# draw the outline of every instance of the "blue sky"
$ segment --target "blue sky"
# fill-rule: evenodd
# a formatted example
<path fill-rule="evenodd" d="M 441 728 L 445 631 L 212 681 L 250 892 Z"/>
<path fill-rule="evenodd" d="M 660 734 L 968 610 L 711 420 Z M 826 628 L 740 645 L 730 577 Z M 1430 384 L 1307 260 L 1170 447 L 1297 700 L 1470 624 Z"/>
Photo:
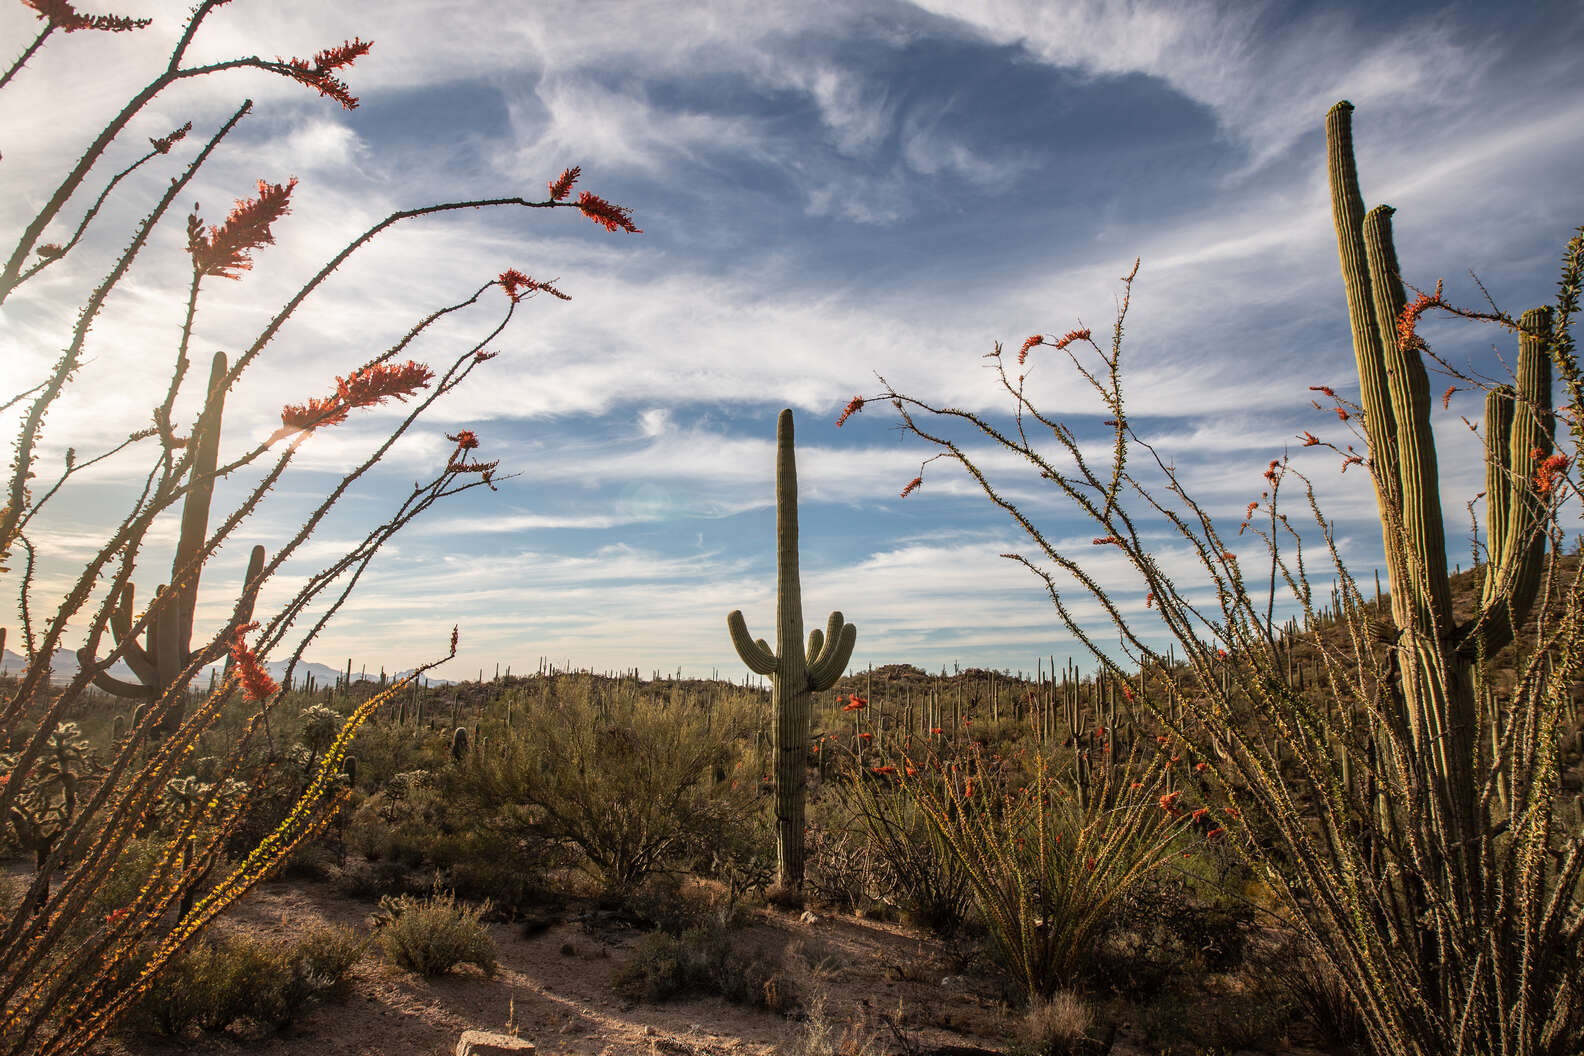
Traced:
<path fill-rule="evenodd" d="M 30 386 L 61 348 L 74 311 L 153 193 L 246 96 L 256 106 L 194 184 L 211 223 L 259 180 L 300 179 L 287 216 L 242 282 L 206 285 L 194 350 L 237 349 L 341 245 L 395 208 L 542 190 L 566 166 L 582 166 L 580 186 L 631 209 L 643 235 L 611 234 L 571 211 L 498 210 L 422 220 L 380 237 L 309 301 L 227 402 L 225 456 L 269 435 L 285 402 L 300 402 L 399 338 L 424 312 L 459 300 L 509 266 L 557 283 L 573 300 L 532 299 L 492 347 L 502 355 L 434 409 L 259 602 L 265 614 L 447 457 L 445 433 L 471 427 L 514 479 L 436 509 L 388 546 L 308 658 L 396 671 L 441 653 L 453 622 L 463 642 L 446 678 L 551 659 L 584 667 L 741 676 L 724 617 L 740 606 L 754 634 L 774 637 L 774 417 L 786 405 L 797 413 L 805 624 L 838 607 L 860 628 L 853 667 L 893 662 L 1031 669 L 1038 655 L 1092 662 L 1062 626 L 1040 582 L 1000 553 L 1034 550 L 959 468 L 931 462 L 920 492 L 897 496 L 931 451 L 879 403 L 833 428 L 850 397 L 878 393 L 877 373 L 907 394 L 1003 417 L 1010 405 L 981 357 L 994 346 L 1089 325 L 1105 349 L 1125 276 L 1140 257 L 1122 350 L 1122 390 L 1135 431 L 1170 461 L 1250 570 L 1269 558 L 1263 542 L 1236 528 L 1269 460 L 1288 450 L 1336 526 L 1340 554 L 1365 584 L 1384 562 L 1369 480 L 1298 434 L 1363 446 L 1308 389 L 1323 384 L 1356 401 L 1358 388 L 1326 186 L 1324 114 L 1349 98 L 1365 204 L 1391 203 L 1404 278 L 1468 308 L 1485 306 L 1470 269 L 1510 314 L 1555 300 L 1560 252 L 1584 216 L 1584 94 L 1577 91 L 1584 12 L 1575 4 L 1467 4 L 957 3 L 266 3 L 237 0 L 204 23 L 193 57 L 305 55 L 357 35 L 375 45 L 345 76 L 363 105 L 352 112 L 282 79 L 246 71 L 183 83 L 143 110 L 102 170 L 190 118 L 194 137 L 117 193 L 88 243 L 0 308 L 3 395 Z M 56 36 L 0 99 L 0 224 L 7 246 L 109 114 L 161 68 L 186 15 L 186 0 L 124 0 L 113 11 L 156 18 L 141 34 Z M 90 365 L 47 423 L 45 466 L 69 444 L 95 453 L 144 423 L 168 376 L 187 271 L 180 217 L 168 221 L 93 333 Z M 199 628 L 221 620 L 252 545 L 289 538 L 307 506 L 396 419 L 396 409 L 365 412 L 307 442 L 294 472 L 205 573 Z M 1126 560 L 1091 545 L 1096 527 L 1054 488 L 977 444 L 995 478 L 1054 541 L 1100 579 L 1142 638 L 1168 642 Z M 145 462 L 129 456 L 94 471 L 37 531 L 42 602 L 82 559 Z M 1479 445 L 1460 419 L 1481 420 L 1481 393 L 1460 391 L 1436 418 L 1450 562 L 1469 563 L 1467 501 L 1484 487 Z M 1111 441 L 1105 406 L 1060 353 L 1036 349 L 1027 385 L 1035 404 L 1071 426 L 1103 469 Z M 1431 314 L 1419 330 L 1446 360 L 1504 381 L 1517 343 L 1497 327 Z M 1218 616 L 1208 575 L 1182 539 L 1136 497 L 1127 506 L 1158 547 L 1150 551 L 1206 616 Z M 1319 597 L 1328 598 L 1333 571 L 1296 479 L 1282 492 Z M 417 359 L 445 363 L 493 327 L 500 304 L 485 305 L 414 350 Z M 1103 609 L 1060 576 L 1077 619 L 1118 656 Z M 28 10 L 0 6 L 0 40 L 15 54 L 36 30 Z M 142 561 L 142 595 L 167 571 L 174 522 Z M 1162 478 L 1139 449 L 1129 465 L 1163 502 Z"/>

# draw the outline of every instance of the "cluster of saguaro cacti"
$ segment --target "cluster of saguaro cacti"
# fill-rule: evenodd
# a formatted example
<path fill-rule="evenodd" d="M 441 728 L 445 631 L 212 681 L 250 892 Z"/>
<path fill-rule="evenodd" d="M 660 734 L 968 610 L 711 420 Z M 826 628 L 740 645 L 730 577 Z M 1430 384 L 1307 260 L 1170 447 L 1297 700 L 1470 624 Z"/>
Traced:
<path fill-rule="evenodd" d="M 117 650 L 137 679 L 134 684 L 111 676 L 85 649 L 77 651 L 80 664 L 95 671 L 94 685 L 123 699 L 159 703 L 181 681 L 182 672 L 216 661 L 226 652 L 230 634 L 220 635 L 210 647 L 195 653 L 191 647 L 194 611 L 218 456 L 228 360 L 222 351 L 213 357 L 206 402 L 189 439 L 194 448 L 170 584 L 157 588 L 143 644 L 133 638 L 134 587 L 128 579 L 112 611 L 110 626 Z M 255 545 L 230 629 L 250 621 L 265 557 L 264 547 Z M 184 713 L 180 696 L 170 701 L 157 730 L 169 733 L 180 723 Z"/>
<path fill-rule="evenodd" d="M 1541 346 L 1552 321 L 1549 307 L 1530 309 L 1521 318 L 1516 392 L 1504 384 L 1486 398 L 1487 535 L 1490 555 L 1476 618 L 1461 625 L 1454 617 L 1447 571 L 1428 379 L 1416 340 L 1403 345 L 1398 324 L 1407 303 L 1391 237 L 1391 206 L 1377 206 L 1365 215 L 1352 151 L 1351 104 L 1344 101 L 1331 109 L 1326 124 L 1332 200 L 1378 504 L 1381 510 L 1403 701 L 1416 756 L 1425 762 L 1431 778 L 1430 821 L 1457 859 L 1446 863 L 1464 896 L 1477 902 L 1482 877 L 1478 862 L 1479 800 L 1475 777 L 1475 736 L 1480 724 L 1472 675 L 1477 656 L 1490 657 L 1511 641 L 1536 599 L 1545 550 L 1544 509 L 1535 472 L 1552 450 L 1551 365 Z M 1457 912 L 1473 914 L 1474 904 L 1464 901 Z"/>
<path fill-rule="evenodd" d="M 1413 800 L 1412 811 L 1387 811 L 1382 838 L 1406 847 L 1415 861 L 1414 912 L 1404 916 L 1420 972 L 1419 991 L 1446 1023 L 1463 1022 L 1458 1038 L 1478 1051 L 1531 1051 L 1508 1030 L 1528 1030 L 1507 1014 L 1532 999 L 1537 1007 L 1555 995 L 1527 994 L 1561 937 L 1556 929 L 1525 949 L 1520 967 L 1486 946 L 1496 919 L 1513 910 L 1511 893 L 1491 873 L 1492 804 L 1482 793 L 1488 767 L 1479 766 L 1481 712 L 1474 683 L 1480 665 L 1512 641 L 1536 600 L 1546 545 L 1547 496 L 1536 472 L 1552 450 L 1551 371 L 1552 318 L 1550 308 L 1530 309 L 1521 317 L 1516 389 L 1501 385 L 1487 395 L 1485 408 L 1488 562 L 1474 619 L 1461 623 L 1454 616 L 1448 580 L 1429 387 L 1394 251 L 1389 205 L 1364 211 L 1353 156 L 1350 102 L 1333 106 L 1326 119 L 1331 200 L 1362 393 L 1362 406 L 1388 568 L 1393 629 L 1387 628 L 1400 690 L 1384 702 L 1392 735 L 1407 751 L 1380 751 L 1378 760 L 1363 760 Z M 1529 780 L 1546 756 L 1535 740 L 1537 725 L 1527 720 L 1507 754 L 1509 768 L 1522 764 Z M 1383 1026 L 1378 1018 L 1371 1025 L 1392 1034 L 1436 1031 L 1427 1020 Z M 1511 970 L 1517 996 L 1493 978 Z M 1551 795 L 1536 785 L 1525 794 Z M 1500 927 L 1533 927 L 1510 920 Z"/>
<path fill-rule="evenodd" d="M 777 528 L 777 596 L 776 649 L 750 636 L 741 609 L 728 614 L 728 628 L 738 655 L 752 671 L 772 678 L 773 740 L 777 853 L 777 885 L 786 892 L 801 891 L 803 880 L 807 758 L 812 720 L 812 694 L 832 688 L 847 666 L 856 640 L 856 627 L 845 623 L 840 610 L 830 613 L 826 631 L 812 630 L 804 647 L 798 556 L 797 490 L 792 410 L 784 408 L 778 417 L 776 476 Z"/>

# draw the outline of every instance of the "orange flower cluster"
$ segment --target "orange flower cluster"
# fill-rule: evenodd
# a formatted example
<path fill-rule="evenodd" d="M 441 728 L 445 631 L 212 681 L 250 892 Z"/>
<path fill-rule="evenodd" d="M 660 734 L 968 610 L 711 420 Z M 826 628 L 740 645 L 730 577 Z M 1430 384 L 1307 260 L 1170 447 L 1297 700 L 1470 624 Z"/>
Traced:
<path fill-rule="evenodd" d="M 850 695 L 848 703 L 841 709 L 844 711 L 854 711 L 863 709 L 869 702 L 865 699 L 859 697 L 855 694 Z M 839 694 L 837 700 L 841 700 Z"/>
<path fill-rule="evenodd" d="M 1054 346 L 1058 350 L 1064 349 L 1070 343 L 1075 340 L 1086 340 L 1090 338 L 1092 332 L 1087 328 L 1071 330 L 1063 336 Z"/>
<path fill-rule="evenodd" d="M 937 736 L 942 735 L 944 731 L 942 727 L 937 726 L 930 729 L 930 734 Z"/>
<path fill-rule="evenodd" d="M 337 377 L 337 394 L 325 399 L 311 398 L 306 404 L 285 406 L 282 411 L 283 430 L 287 432 L 337 424 L 346 420 L 350 409 L 378 404 L 389 398 L 403 400 L 420 388 L 426 387 L 434 375 L 426 366 L 410 361 L 404 365 L 376 364 L 359 370 L 347 378 Z"/>
<path fill-rule="evenodd" d="M 273 185 L 258 180 L 259 197 L 253 200 L 238 199 L 224 223 L 218 227 L 210 226 L 206 235 L 196 207 L 188 219 L 188 248 L 197 276 L 213 275 L 234 280 L 240 279 L 238 272 L 252 269 L 249 251 L 274 242 L 270 226 L 289 211 L 289 197 L 297 181 L 293 177 L 286 185 Z"/>
<path fill-rule="evenodd" d="M 846 406 L 836 421 L 836 427 L 840 428 L 851 414 L 859 412 L 862 408 L 866 401 L 862 396 L 855 396 Z"/>
<path fill-rule="evenodd" d="M 1320 442 L 1317 437 L 1316 437 L 1306 431 L 1302 435 L 1304 442 L 1303 446 L 1317 446 Z"/>
<path fill-rule="evenodd" d="M 566 198 L 574 184 L 581 174 L 581 166 L 575 166 L 564 170 L 555 180 L 548 184 L 549 196 L 551 201 L 561 201 Z"/>
<path fill-rule="evenodd" d="M 152 19 L 113 15 L 90 15 L 77 12 L 68 0 L 23 0 L 24 5 L 37 12 L 37 18 L 49 20 L 54 28 L 58 28 L 68 33 L 84 30 L 94 30 L 112 32 L 124 32 L 143 28 L 151 24 Z"/>
<path fill-rule="evenodd" d="M 535 280 L 516 269 L 509 269 L 497 277 L 497 281 L 505 290 L 513 303 L 518 303 L 524 294 L 541 291 L 565 301 L 571 300 L 570 296 L 563 293 L 548 282 Z"/>
<path fill-rule="evenodd" d="M 906 498 L 912 492 L 921 486 L 922 482 L 922 476 L 917 476 L 910 481 L 900 493 L 900 497 Z"/>
<path fill-rule="evenodd" d="M 1043 335 L 1037 334 L 1027 337 L 1020 350 L 1018 356 L 1018 364 L 1024 365 L 1028 353 L 1031 348 L 1037 345 L 1042 344 L 1044 340 Z"/>
<path fill-rule="evenodd" d="M 1404 307 L 1397 320 L 1397 336 L 1399 349 L 1424 348 L 1426 343 L 1414 333 L 1419 316 L 1432 305 L 1445 305 L 1441 298 L 1442 282 L 1438 280 L 1435 295 L 1422 294 Z"/>
<path fill-rule="evenodd" d="M 632 222 L 629 209 L 614 205 L 589 192 L 585 191 L 580 194 L 578 206 L 585 216 L 602 225 L 609 231 L 625 230 L 630 233 L 642 233 Z"/>
<path fill-rule="evenodd" d="M 1564 474 L 1570 462 L 1569 457 L 1559 454 L 1554 454 L 1545 459 L 1535 470 L 1535 481 L 1537 489 L 1541 494 L 1550 494 L 1558 477 Z"/>
<path fill-rule="evenodd" d="M 1448 388 L 1443 395 L 1443 409 L 1448 409 L 1451 395 L 1457 391 L 1457 387 L 1455 385 Z"/>
<path fill-rule="evenodd" d="M 461 430 L 457 435 L 445 434 L 447 439 L 457 444 L 460 449 L 465 450 L 476 449 L 479 445 L 478 438 L 472 430 Z"/>
<path fill-rule="evenodd" d="M 264 669 L 257 657 L 248 647 L 244 635 L 260 626 L 256 621 L 235 628 L 230 648 L 230 656 L 237 670 L 246 701 L 258 703 L 278 690 L 277 685 Z"/>
<path fill-rule="evenodd" d="M 893 765 L 886 765 L 872 768 L 872 772 L 876 774 L 896 774 L 897 768 Z"/>
<path fill-rule="evenodd" d="M 357 97 L 351 95 L 349 85 L 330 75 L 333 71 L 351 64 L 371 50 L 372 43 L 355 38 L 337 47 L 323 50 L 314 55 L 311 62 L 296 58 L 275 60 L 286 65 L 288 75 L 302 83 L 339 102 L 347 110 L 355 109 L 358 105 Z"/>

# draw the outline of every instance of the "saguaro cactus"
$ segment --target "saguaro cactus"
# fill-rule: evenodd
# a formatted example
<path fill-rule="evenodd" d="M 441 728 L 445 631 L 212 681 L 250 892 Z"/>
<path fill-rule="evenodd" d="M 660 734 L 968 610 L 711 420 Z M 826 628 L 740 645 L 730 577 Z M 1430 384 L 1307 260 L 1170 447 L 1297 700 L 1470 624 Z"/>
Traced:
<path fill-rule="evenodd" d="M 225 652 L 230 635 L 222 635 L 201 657 L 191 650 L 191 637 L 201 564 L 193 564 L 205 543 L 223 412 L 227 360 L 223 352 L 214 355 L 205 406 L 193 428 L 194 457 L 188 479 L 193 482 L 184 500 L 179 539 L 172 566 L 171 585 L 157 588 L 143 645 L 132 637 L 134 589 L 130 580 L 120 594 L 109 624 L 116 644 L 138 681 L 130 684 L 97 669 L 93 679 L 97 687 L 120 698 L 157 703 L 177 681 L 181 672 L 195 661 L 211 663 Z M 266 555 L 263 546 L 254 546 L 242 593 L 230 627 L 244 625 L 251 616 Z M 184 714 L 181 703 L 174 700 L 159 725 L 162 732 L 174 731 Z M 86 668 L 97 668 L 99 663 L 83 649 L 78 651 L 79 662 Z"/>
<path fill-rule="evenodd" d="M 741 610 L 731 611 L 726 622 L 737 653 L 752 672 L 772 676 L 773 736 L 777 848 L 777 883 L 784 891 L 801 891 L 803 881 L 806 784 L 806 762 L 812 717 L 812 693 L 831 689 L 848 664 L 856 638 L 856 626 L 845 624 L 841 611 L 831 612 L 825 632 L 813 629 L 804 650 L 798 555 L 797 491 L 792 410 L 784 408 L 778 417 L 776 479 L 777 519 L 777 599 L 776 650 L 750 636 Z"/>
<path fill-rule="evenodd" d="M 1488 927 L 1487 879 L 1481 867 L 1481 840 L 1491 819 L 1479 793 L 1484 775 L 1476 770 L 1480 715 L 1473 682 L 1476 664 L 1511 642 L 1535 601 L 1545 550 L 1545 507 L 1536 478 L 1536 467 L 1552 452 L 1551 363 L 1545 352 L 1553 323 L 1550 308 L 1530 309 L 1521 318 L 1516 391 L 1505 385 L 1487 394 L 1486 406 L 1488 565 L 1475 618 L 1461 625 L 1454 618 L 1447 573 L 1428 384 L 1418 339 L 1400 325 L 1406 302 L 1392 240 L 1389 205 L 1364 212 L 1352 148 L 1349 102 L 1333 106 L 1326 121 L 1331 194 L 1376 493 L 1382 519 L 1403 707 L 1416 774 L 1397 774 L 1403 788 L 1423 784 L 1426 794 L 1425 831 L 1432 857 L 1423 879 L 1434 895 L 1419 894 L 1433 921 L 1421 934 L 1423 966 L 1435 955 L 1482 949 L 1483 929 Z M 1426 978 L 1426 992 L 1434 992 L 1435 980 Z M 1466 963 L 1448 972 L 1467 973 Z"/>

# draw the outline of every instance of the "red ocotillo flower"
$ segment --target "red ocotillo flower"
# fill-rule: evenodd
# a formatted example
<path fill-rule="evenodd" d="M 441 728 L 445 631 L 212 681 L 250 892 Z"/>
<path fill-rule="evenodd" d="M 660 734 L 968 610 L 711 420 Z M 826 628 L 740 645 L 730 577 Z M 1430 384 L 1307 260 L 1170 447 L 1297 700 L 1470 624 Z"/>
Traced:
<path fill-rule="evenodd" d="M 549 195 L 551 201 L 560 201 L 566 198 L 574 184 L 581 174 L 581 169 L 578 165 L 564 170 L 555 180 L 548 184 Z"/>
<path fill-rule="evenodd" d="M 1092 332 L 1087 328 L 1071 330 L 1063 336 L 1054 346 L 1058 350 L 1064 349 L 1070 343 L 1075 340 L 1086 340 L 1090 338 Z"/>
<path fill-rule="evenodd" d="M 1443 409 L 1448 409 L 1451 395 L 1457 391 L 1457 387 L 1455 385 L 1448 388 L 1443 395 Z"/>
<path fill-rule="evenodd" d="M 1435 295 L 1420 294 L 1415 300 L 1404 307 L 1397 320 L 1397 335 L 1399 349 L 1406 349 L 1425 346 L 1425 342 L 1414 333 L 1419 316 L 1432 305 L 1444 304 L 1441 299 L 1442 282 L 1438 280 Z"/>
<path fill-rule="evenodd" d="M 1306 431 L 1301 435 L 1304 441 L 1303 446 L 1315 446 L 1320 443 L 1319 439 Z"/>
<path fill-rule="evenodd" d="M 1555 485 L 1557 477 L 1564 473 L 1570 461 L 1567 455 L 1555 454 L 1547 458 L 1535 469 L 1535 479 L 1537 490 L 1542 494 L 1549 494 Z"/>
<path fill-rule="evenodd" d="M 457 444 L 460 449 L 465 450 L 476 449 L 479 445 L 478 438 L 472 430 L 461 430 L 457 435 L 445 434 L 447 439 Z"/>
<path fill-rule="evenodd" d="M 230 655 L 238 673 L 245 697 L 249 702 L 258 703 L 276 691 L 278 687 L 261 665 L 257 657 L 248 647 L 244 635 L 260 625 L 255 621 L 239 627 L 234 631 L 230 648 Z"/>
<path fill-rule="evenodd" d="M 323 50 L 315 54 L 310 62 L 296 57 L 276 60 L 286 66 L 286 73 L 294 79 L 341 103 L 346 110 L 355 109 L 358 105 L 357 97 L 351 95 L 349 85 L 330 75 L 333 71 L 351 64 L 370 51 L 372 43 L 355 38 L 339 46 Z"/>
<path fill-rule="evenodd" d="M 842 426 L 849 416 L 854 413 L 860 412 L 866 401 L 862 396 L 855 396 L 846 406 L 838 418 L 835 423 L 838 428 Z"/>
<path fill-rule="evenodd" d="M 1340 407 L 1335 408 L 1336 413 L 1340 421 L 1345 421 L 1349 420 L 1350 416 L 1348 412 L 1345 408 L 1338 406 Z"/>
<path fill-rule="evenodd" d="M 896 774 L 897 768 L 893 765 L 885 765 L 872 768 L 873 773 L 882 775 L 887 774 Z"/>
<path fill-rule="evenodd" d="M 1335 393 L 1329 386 L 1309 386 L 1310 391 L 1320 391 L 1329 397 L 1335 398 Z"/>
<path fill-rule="evenodd" d="M 143 28 L 151 24 L 152 19 L 113 15 L 91 15 L 78 12 L 68 0 L 23 0 L 24 5 L 34 10 L 39 19 L 48 19 L 54 27 L 68 33 L 84 30 L 95 30 L 113 32 L 124 32 Z"/>
<path fill-rule="evenodd" d="M 310 398 L 306 404 L 285 406 L 282 411 L 283 428 L 277 434 L 335 424 L 345 421 L 351 408 L 375 405 L 389 398 L 403 400 L 417 390 L 426 386 L 434 374 L 424 365 L 410 361 L 404 365 L 376 364 L 359 370 L 347 378 L 337 377 L 337 394 L 326 399 Z"/>
<path fill-rule="evenodd" d="M 904 498 L 922 485 L 922 476 L 917 476 L 910 481 L 900 493 L 900 497 Z"/>
<path fill-rule="evenodd" d="M 606 227 L 608 231 L 624 230 L 630 233 L 642 233 L 632 222 L 629 209 L 614 205 L 589 192 L 585 191 L 580 194 L 578 206 L 585 216 Z"/>
<path fill-rule="evenodd" d="M 515 269 L 509 269 L 499 275 L 497 280 L 514 303 L 518 302 L 523 294 L 533 292 L 539 288 L 539 284 L 530 277 Z"/>
<path fill-rule="evenodd" d="M 1042 344 L 1044 340 L 1043 335 L 1039 334 L 1035 334 L 1028 337 L 1024 342 L 1018 354 L 1018 362 L 1020 365 L 1024 364 L 1028 353 L 1031 348 L 1037 345 Z"/>
<path fill-rule="evenodd" d="M 274 242 L 270 226 L 289 211 L 289 197 L 297 181 L 293 178 L 284 185 L 274 185 L 258 180 L 258 199 L 238 199 L 223 225 L 209 227 L 206 235 L 196 207 L 188 219 L 188 247 L 197 276 L 211 275 L 237 280 L 241 271 L 252 269 L 249 251 Z"/>

